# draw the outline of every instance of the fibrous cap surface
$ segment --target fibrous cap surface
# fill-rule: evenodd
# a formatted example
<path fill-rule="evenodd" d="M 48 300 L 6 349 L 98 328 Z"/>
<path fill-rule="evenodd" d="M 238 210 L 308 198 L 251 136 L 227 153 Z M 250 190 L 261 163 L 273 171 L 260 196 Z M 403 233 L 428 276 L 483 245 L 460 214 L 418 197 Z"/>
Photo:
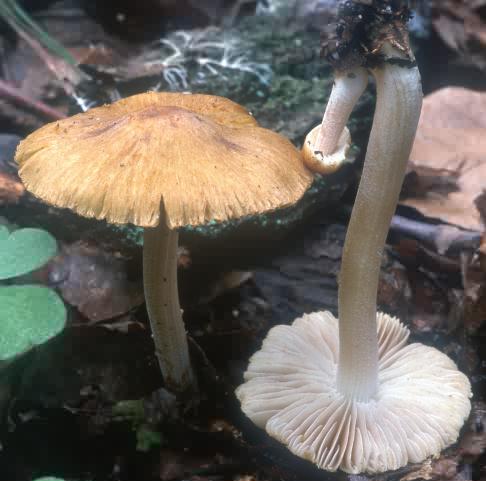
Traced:
<path fill-rule="evenodd" d="M 150 92 L 133 96 L 45 126 L 27 137 L 18 147 L 16 156 L 20 175 L 28 190 L 46 202 L 59 207 L 67 207 L 84 216 L 107 220 L 114 223 L 132 223 L 146 227 L 158 225 L 160 205 L 164 205 L 168 227 L 202 224 L 212 220 L 225 220 L 272 210 L 292 204 L 300 198 L 312 180 L 312 176 L 304 167 L 299 153 L 289 141 L 277 134 L 259 127 L 251 115 L 235 102 L 215 96 Z"/>
<path fill-rule="evenodd" d="M 408 331 L 397 319 L 384 314 L 378 314 L 379 364 L 379 386 L 377 396 L 369 402 L 359 402 L 345 398 L 336 389 L 336 374 L 338 355 L 338 321 L 328 312 L 318 312 L 298 318 L 291 326 L 277 326 L 270 331 L 261 348 L 252 358 L 245 374 L 245 383 L 236 390 L 243 410 L 251 420 L 289 448 L 295 454 L 316 464 L 321 468 L 332 471 L 340 469 L 349 473 L 375 473 L 396 469 L 410 462 L 420 462 L 455 442 L 465 419 L 470 411 L 470 384 L 451 359 L 434 348 L 415 343 L 407 345 Z"/>

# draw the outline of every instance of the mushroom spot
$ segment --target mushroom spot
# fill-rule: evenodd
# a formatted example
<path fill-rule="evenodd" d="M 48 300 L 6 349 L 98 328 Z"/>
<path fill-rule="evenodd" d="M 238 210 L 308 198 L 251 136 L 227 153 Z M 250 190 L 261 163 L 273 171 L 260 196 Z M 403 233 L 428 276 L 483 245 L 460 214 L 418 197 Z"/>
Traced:
<path fill-rule="evenodd" d="M 238 152 L 243 153 L 246 149 L 241 145 L 231 141 L 227 139 L 221 135 L 218 135 L 214 137 L 215 142 L 219 143 L 225 147 L 227 149 L 234 152 Z"/>
<path fill-rule="evenodd" d="M 91 130 L 87 132 L 86 137 L 90 138 L 93 137 L 97 137 L 102 135 L 120 126 L 125 123 L 127 119 L 126 118 L 122 118 L 111 122 L 109 124 L 94 130 Z"/>

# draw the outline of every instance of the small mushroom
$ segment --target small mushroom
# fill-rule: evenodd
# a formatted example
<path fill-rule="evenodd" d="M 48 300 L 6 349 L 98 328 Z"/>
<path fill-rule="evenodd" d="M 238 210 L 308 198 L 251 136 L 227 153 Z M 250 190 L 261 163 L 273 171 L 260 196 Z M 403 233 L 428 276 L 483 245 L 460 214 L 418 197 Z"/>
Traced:
<path fill-rule="evenodd" d="M 179 227 L 229 219 L 270 211 L 296 202 L 310 184 L 312 176 L 304 167 L 299 153 L 290 142 L 277 134 L 259 127 L 255 119 L 240 106 L 224 98 L 206 95 L 194 95 L 151 92 L 134 96 L 43 127 L 20 143 L 16 154 L 20 177 L 29 191 L 51 205 L 70 208 L 81 215 L 118 223 L 132 223 L 145 228 L 143 257 L 145 297 L 159 363 L 167 386 L 178 392 L 195 385 L 190 363 L 186 335 L 178 298 L 176 261 Z"/>
<path fill-rule="evenodd" d="M 345 162 L 347 153 L 351 144 L 351 137 L 346 125 L 353 109 L 368 84 L 368 73 L 363 67 L 355 67 L 347 70 L 336 70 L 333 86 L 321 124 L 310 131 L 305 140 L 302 152 L 305 164 L 313 171 L 324 174 L 328 174 L 335 171 Z"/>
<path fill-rule="evenodd" d="M 296 454 L 330 471 L 340 469 L 349 473 L 374 473 L 397 469 L 410 462 L 420 462 L 455 442 L 470 411 L 471 388 L 468 379 L 447 356 L 436 349 L 416 343 L 407 345 L 408 331 L 396 318 L 377 312 L 376 300 L 382 253 L 391 218 L 394 212 L 420 114 L 422 98 L 420 76 L 411 52 L 406 46 L 397 49 L 398 41 L 385 40 L 374 52 L 378 54 L 369 67 L 376 81 L 377 103 L 363 171 L 345 242 L 339 279 L 339 323 L 330 312 L 313 313 L 296 320 L 291 326 L 277 326 L 270 331 L 260 351 L 253 355 L 244 377 L 246 382 L 235 391 L 246 415 Z M 385 27 L 389 27 L 390 17 L 385 11 Z"/>

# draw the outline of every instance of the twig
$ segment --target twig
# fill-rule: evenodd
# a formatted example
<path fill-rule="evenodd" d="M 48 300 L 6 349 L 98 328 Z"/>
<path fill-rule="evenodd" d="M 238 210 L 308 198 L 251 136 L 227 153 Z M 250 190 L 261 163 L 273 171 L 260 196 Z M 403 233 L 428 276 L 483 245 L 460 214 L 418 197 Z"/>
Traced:
<path fill-rule="evenodd" d="M 18 33 L 19 30 L 28 33 L 39 41 L 49 50 L 56 55 L 62 58 L 68 63 L 74 67 L 76 65 L 76 61 L 69 51 L 64 48 L 64 46 L 52 37 L 31 18 L 18 3 L 17 0 L 4 0 L 0 6 L 0 14 L 9 25 Z"/>
<path fill-rule="evenodd" d="M 75 91 L 75 87 L 83 80 L 90 78 L 76 66 L 74 58 L 71 55 L 62 45 L 53 39 L 44 31 L 19 7 L 15 1 L 9 0 L 9 2 L 4 4 L 0 1 L 0 16 L 17 34 L 21 38 L 32 48 L 43 61 L 47 67 L 55 76 L 61 84 L 68 95 L 72 95 Z M 51 54 L 50 49 L 56 55 Z"/>
<path fill-rule="evenodd" d="M 21 105 L 27 107 L 40 113 L 47 118 L 54 120 L 59 120 L 67 117 L 63 112 L 62 112 L 49 106 L 43 102 L 32 99 L 26 96 L 18 89 L 6 83 L 0 79 L 0 95 Z"/>
<path fill-rule="evenodd" d="M 432 224 L 409 219 L 396 214 L 392 219 L 391 226 L 391 230 L 397 233 L 411 237 L 426 244 L 435 248 L 439 254 L 452 253 L 457 253 L 461 251 L 475 249 L 479 247 L 481 239 L 481 233 L 476 231 L 466 230 L 460 229 L 454 226 L 445 224 Z"/>

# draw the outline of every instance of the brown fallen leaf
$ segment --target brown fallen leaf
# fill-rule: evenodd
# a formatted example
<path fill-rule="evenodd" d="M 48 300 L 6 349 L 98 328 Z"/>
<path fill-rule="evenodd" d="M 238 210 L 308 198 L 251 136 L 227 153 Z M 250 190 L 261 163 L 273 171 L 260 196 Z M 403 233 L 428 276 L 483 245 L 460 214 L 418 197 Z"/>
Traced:
<path fill-rule="evenodd" d="M 459 54 L 460 61 L 467 64 L 471 64 L 483 70 L 486 68 L 486 56 L 484 53 L 486 45 L 486 22 L 483 11 L 486 4 L 485 0 L 434 0 L 432 3 L 432 26 L 439 36 L 447 46 Z"/>
<path fill-rule="evenodd" d="M 219 279 L 209 286 L 209 292 L 198 301 L 202 304 L 206 304 L 210 302 L 228 291 L 238 288 L 243 284 L 252 278 L 252 273 L 248 271 L 241 271 L 235 270 L 224 273 Z"/>
<path fill-rule="evenodd" d="M 77 46 L 69 49 L 70 52 L 79 64 L 96 65 L 100 65 L 104 66 L 108 65 L 112 65 L 117 61 L 121 60 L 120 56 L 118 56 L 116 51 L 108 46 L 103 44 L 91 45 L 87 46 Z"/>
<path fill-rule="evenodd" d="M 432 464 L 431 460 L 427 460 L 417 469 L 415 469 L 403 477 L 400 478 L 400 481 L 412 481 L 423 480 L 428 481 L 433 479 L 433 473 Z"/>
<path fill-rule="evenodd" d="M 402 203 L 417 209 L 425 216 L 434 218 L 469 229 L 482 231 L 484 227 L 476 203 L 486 189 L 486 94 L 471 91 L 461 88 L 449 87 L 438 91 L 425 98 L 416 138 L 410 158 L 409 169 L 415 173 L 418 185 L 415 189 L 408 187 Z"/>
<path fill-rule="evenodd" d="M 25 193 L 25 189 L 21 182 L 20 182 L 10 175 L 2 172 L 0 172 L 0 206 L 10 204 L 16 204 L 23 195 Z"/>
<path fill-rule="evenodd" d="M 475 204 L 480 214 L 481 219 L 483 224 L 486 224 L 486 191 L 483 191 L 483 193 L 475 199 Z"/>
<path fill-rule="evenodd" d="M 67 302 L 77 307 L 82 314 L 92 321 L 98 322 L 116 317 L 143 303 L 144 298 L 141 279 L 130 280 L 127 275 L 127 260 L 106 252 L 95 246 L 78 242 L 64 248 L 62 253 L 51 262 L 49 276 L 50 282 L 56 285 Z"/>
<path fill-rule="evenodd" d="M 484 430 L 485 414 L 485 405 L 481 402 L 474 402 L 472 408 L 472 412 L 465 428 L 466 432 L 461 438 L 458 446 L 445 451 L 438 459 L 430 459 L 419 465 L 409 473 L 400 479 L 400 481 L 465 481 L 470 478 L 470 473 L 467 466 L 477 461 L 479 457 L 483 454 L 486 448 L 486 434 Z"/>
<path fill-rule="evenodd" d="M 472 463 L 486 452 L 486 404 L 483 402 L 474 402 L 472 406 L 472 413 L 466 426 L 468 431 L 462 437 L 458 448 L 461 456 L 466 462 Z"/>
<path fill-rule="evenodd" d="M 484 237 L 476 255 L 470 256 L 464 256 L 462 271 L 462 281 L 464 288 L 464 297 L 463 301 L 464 309 L 464 324 L 468 331 L 472 333 L 477 332 L 486 319 L 486 237 Z"/>
<path fill-rule="evenodd" d="M 486 128 L 486 94 L 460 87 L 446 87 L 426 96 L 422 108 L 419 124 L 419 128 L 424 125 L 439 128 Z"/>
<path fill-rule="evenodd" d="M 160 456 L 160 462 L 159 477 L 161 481 L 171 481 L 183 478 L 185 470 L 184 467 L 184 453 L 182 452 L 170 449 L 161 449 Z"/>

